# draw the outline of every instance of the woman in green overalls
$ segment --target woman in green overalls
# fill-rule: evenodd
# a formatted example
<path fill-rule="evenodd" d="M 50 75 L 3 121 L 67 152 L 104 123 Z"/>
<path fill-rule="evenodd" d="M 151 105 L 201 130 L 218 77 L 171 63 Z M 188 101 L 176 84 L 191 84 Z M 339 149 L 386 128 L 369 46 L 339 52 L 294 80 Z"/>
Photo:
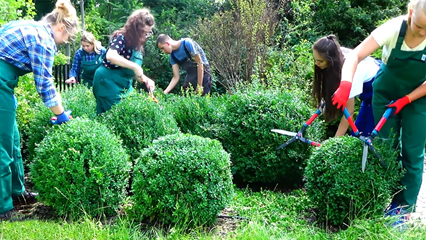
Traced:
<path fill-rule="evenodd" d="M 400 146 L 400 159 L 407 172 L 401 181 L 405 189 L 395 195 L 386 215 L 396 215 L 401 216 L 393 225 L 397 226 L 409 219 L 410 213 L 414 211 L 422 181 L 423 167 L 426 138 L 426 33 L 426 0 L 411 0 L 408 6 L 408 15 L 401 16 L 390 20 L 379 27 L 355 49 L 353 54 L 346 60 L 342 70 L 342 83 L 335 93 L 333 101 L 338 107 L 345 106 L 356 67 L 359 62 L 383 45 L 382 64 L 373 84 L 373 111 L 376 124 L 386 109 L 390 107 L 394 108 L 395 112 L 394 116 L 388 119 L 380 132 L 380 136 L 384 138 L 394 138 Z"/>
<path fill-rule="evenodd" d="M 19 134 L 15 118 L 16 116 L 17 100 L 14 95 L 14 89 L 18 84 L 19 77 L 32 71 L 37 90 L 44 103 L 57 117 L 56 123 L 62 123 L 69 120 L 69 116 L 64 110 L 59 93 L 55 89 L 52 73 L 52 69 L 55 53 L 57 49 L 56 44 L 63 44 L 78 31 L 78 20 L 75 9 L 68 0 L 59 0 L 54 10 L 38 22 L 25 20 L 17 21 L 6 24 L 0 28 L 0 114 L 1 118 L 0 137 L 0 221 L 10 219 L 13 214 L 13 207 L 17 204 L 26 204 L 35 202 L 35 195 L 26 191 L 24 185 L 24 175 L 22 159 L 20 151 L 20 144 Z"/>
<path fill-rule="evenodd" d="M 155 83 L 150 79 L 144 75 L 141 67 L 142 63 L 142 55 L 143 47 L 147 40 L 152 34 L 152 29 L 155 23 L 153 15 L 146 9 L 141 9 L 133 12 L 128 18 L 124 27 L 114 32 L 112 38 L 111 42 L 101 66 L 95 71 L 93 86 L 93 90 L 97 103 L 97 113 L 99 114 L 108 111 L 113 105 L 118 103 L 132 91 L 132 86 L 133 78 L 146 84 L 149 89 L 153 91 L 155 87 Z"/>
<path fill-rule="evenodd" d="M 69 73 L 69 78 L 65 82 L 69 84 L 71 83 L 75 83 L 78 75 L 80 74 L 81 82 L 89 88 L 93 87 L 93 80 L 96 69 L 101 65 L 100 56 L 104 54 L 106 50 L 102 47 L 100 42 L 96 40 L 92 33 L 87 32 L 83 32 L 81 38 L 81 48 L 76 51 L 73 62 L 72 67 Z"/>

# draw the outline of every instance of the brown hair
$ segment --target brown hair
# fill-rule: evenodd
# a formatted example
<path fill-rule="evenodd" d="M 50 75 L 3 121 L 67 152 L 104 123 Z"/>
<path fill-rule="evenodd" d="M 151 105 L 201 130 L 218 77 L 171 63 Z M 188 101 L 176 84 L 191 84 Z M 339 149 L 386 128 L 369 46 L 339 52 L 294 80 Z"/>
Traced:
<path fill-rule="evenodd" d="M 118 30 L 113 33 L 113 37 L 121 33 L 124 37 L 126 42 L 126 48 L 138 50 L 138 51 L 143 50 L 143 46 L 147 40 L 142 37 L 147 34 L 143 29 L 147 26 L 154 27 L 155 21 L 153 16 L 148 9 L 140 9 L 134 11 L 128 18 L 124 27 Z"/>
<path fill-rule="evenodd" d="M 160 44 L 165 44 L 165 42 L 171 40 L 170 36 L 169 36 L 165 34 L 160 34 L 157 39 L 156 42 L 157 47 L 159 43 Z"/>
<path fill-rule="evenodd" d="M 314 70 L 313 88 L 312 95 L 317 106 L 317 108 L 320 104 L 322 99 L 324 99 L 326 103 L 326 107 L 324 113 L 325 120 L 329 122 L 333 120 L 338 116 L 340 112 L 332 103 L 332 96 L 337 89 L 340 83 L 341 79 L 341 71 L 343 64 L 343 55 L 340 48 L 340 44 L 338 43 L 337 38 L 333 35 L 329 35 L 321 38 L 315 42 L 312 48 L 318 52 L 329 64 L 327 68 L 321 69 L 315 65 Z"/>
<path fill-rule="evenodd" d="M 100 54 L 100 51 L 102 47 L 101 43 L 95 39 L 94 35 L 92 33 L 84 31 L 81 36 L 81 42 L 86 42 L 94 46 L 94 51 L 98 54 Z"/>
<path fill-rule="evenodd" d="M 53 11 L 46 15 L 43 19 L 44 20 L 48 23 L 54 26 L 58 24 L 64 24 L 67 32 L 70 34 L 70 38 L 71 38 L 77 34 L 79 26 L 78 18 L 76 12 L 76 10 L 69 0 L 58 0 L 56 3 L 56 7 Z"/>

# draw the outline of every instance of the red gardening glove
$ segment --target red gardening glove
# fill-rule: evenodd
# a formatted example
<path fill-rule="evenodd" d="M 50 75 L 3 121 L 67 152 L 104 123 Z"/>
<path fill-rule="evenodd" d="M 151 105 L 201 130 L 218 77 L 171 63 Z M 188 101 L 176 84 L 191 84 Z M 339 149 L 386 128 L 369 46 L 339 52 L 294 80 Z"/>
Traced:
<path fill-rule="evenodd" d="M 403 97 L 390 104 L 387 105 L 387 107 L 394 107 L 396 110 L 394 114 L 392 115 L 395 115 L 399 113 L 403 107 L 410 103 L 411 103 L 411 101 L 407 95 Z"/>
<path fill-rule="evenodd" d="M 342 111 L 346 106 L 346 104 L 349 98 L 350 91 L 351 89 L 352 83 L 347 81 L 342 81 L 341 80 L 340 85 L 333 95 L 332 101 L 333 105 L 337 105 L 338 110 L 339 109 L 342 108 Z"/>

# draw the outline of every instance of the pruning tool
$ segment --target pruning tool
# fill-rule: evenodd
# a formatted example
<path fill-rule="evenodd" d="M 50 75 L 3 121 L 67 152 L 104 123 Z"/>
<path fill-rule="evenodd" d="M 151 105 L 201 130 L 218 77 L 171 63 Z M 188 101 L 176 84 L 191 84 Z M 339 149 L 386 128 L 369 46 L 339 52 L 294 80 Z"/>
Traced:
<path fill-rule="evenodd" d="M 144 82 L 148 90 L 149 97 L 153 99 L 153 101 L 157 103 L 159 102 L 157 98 L 154 96 L 152 88 L 149 86 L 148 81 L 144 81 L 144 80 L 142 76 L 140 76 L 141 81 Z"/>
<path fill-rule="evenodd" d="M 155 97 L 151 88 L 147 85 L 148 91 L 149 91 L 149 95 L 153 100 L 154 102 L 158 103 L 159 102 L 157 98 Z"/>
<path fill-rule="evenodd" d="M 384 162 L 380 157 L 380 156 L 375 149 L 372 144 L 372 140 L 376 137 L 386 121 L 393 114 L 394 110 L 393 108 L 388 108 L 385 112 L 373 131 L 371 132 L 369 136 L 365 137 L 366 136 L 359 136 L 359 139 L 364 142 L 362 160 L 362 172 L 366 171 L 365 170 L 368 152 L 369 150 L 373 152 L 373 153 L 379 160 L 383 168 L 387 168 L 386 164 Z"/>
<path fill-rule="evenodd" d="M 306 123 L 304 123 L 302 127 L 297 133 L 278 129 L 273 129 L 270 131 L 278 133 L 283 135 L 292 136 L 290 140 L 283 144 L 278 147 L 277 149 L 283 148 L 290 144 L 291 143 L 297 140 L 307 143 L 313 146 L 320 146 L 320 143 L 319 143 L 306 139 L 303 135 L 304 132 L 307 128 L 322 112 L 322 110 L 325 106 L 325 102 L 322 102 L 320 106 L 316 111 L 309 119 Z"/>

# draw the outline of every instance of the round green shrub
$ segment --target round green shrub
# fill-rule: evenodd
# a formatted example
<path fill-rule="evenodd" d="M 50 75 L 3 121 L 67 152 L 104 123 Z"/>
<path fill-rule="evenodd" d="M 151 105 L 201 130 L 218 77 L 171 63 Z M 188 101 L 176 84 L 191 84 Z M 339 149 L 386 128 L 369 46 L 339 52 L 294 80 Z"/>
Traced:
<path fill-rule="evenodd" d="M 230 155 L 224 151 L 219 141 L 188 134 L 176 134 L 165 136 L 153 141 L 151 146 L 143 150 L 135 166 L 134 175 L 134 181 L 132 186 L 134 205 L 131 211 L 138 220 L 150 217 L 153 220 L 158 220 L 166 224 L 178 225 L 188 227 L 203 225 L 210 225 L 216 222 L 217 216 L 233 198 L 232 178 L 230 168 Z"/>
<path fill-rule="evenodd" d="M 361 169 L 361 164 L 363 148 L 363 142 L 355 137 L 345 136 L 347 137 L 332 138 L 323 142 L 321 146 L 316 148 L 309 160 L 305 172 L 306 190 L 309 197 L 318 210 L 318 221 L 334 225 L 348 224 L 354 219 L 359 218 L 370 217 L 376 215 L 383 215 L 383 211 L 389 202 L 392 195 L 400 188 L 399 181 L 403 174 L 397 160 L 397 151 L 384 141 L 374 141 L 373 145 L 377 150 L 381 158 L 387 164 L 387 169 L 383 168 L 378 160 L 371 151 L 369 152 L 365 171 L 364 174 Z"/>
<path fill-rule="evenodd" d="M 187 133 L 204 137 L 215 138 L 220 120 L 217 113 L 223 105 L 217 101 L 220 98 L 210 96 L 202 97 L 198 95 L 190 95 L 186 97 L 179 96 L 174 96 L 167 99 L 167 108 L 173 115 L 182 133 Z"/>
<path fill-rule="evenodd" d="M 24 151 L 29 154 L 24 161 L 26 164 L 31 162 L 35 157 L 35 149 L 37 146 L 43 139 L 52 126 L 50 119 L 54 115 L 49 108 L 48 108 L 40 101 L 33 106 L 31 118 L 28 122 L 28 125 L 22 133 L 22 139 L 26 140 L 25 146 L 27 147 Z M 91 90 L 87 89 L 84 85 L 76 85 L 76 86 L 61 93 L 62 101 L 65 110 L 72 110 L 72 117 L 87 117 L 91 119 L 95 118 L 96 114 L 96 104 L 94 96 Z"/>
<path fill-rule="evenodd" d="M 259 182 L 270 183 L 279 182 L 290 187 L 302 184 L 303 171 L 313 147 L 308 144 L 297 141 L 284 148 L 277 150 L 280 145 L 292 138 L 271 132 L 271 129 L 281 129 L 294 132 L 298 132 L 304 123 L 311 117 L 315 110 L 294 95 L 286 92 L 270 91 L 252 91 L 239 92 L 231 96 L 224 96 L 221 102 L 225 104 L 224 112 L 218 113 L 223 122 L 223 130 L 219 132 L 219 139 L 227 152 L 231 153 L 232 169 L 233 173 L 242 177 L 243 181 L 250 182 Z M 324 139 L 324 132 L 323 121 L 317 119 L 305 132 L 304 136 L 310 140 L 317 141 Z"/>
<path fill-rule="evenodd" d="M 51 206 L 61 215 L 82 216 L 82 210 L 90 216 L 98 216 L 102 214 L 108 216 L 113 215 L 125 198 L 127 193 L 126 188 L 128 184 L 130 167 L 129 157 L 121 145 L 121 141 L 104 125 L 88 119 L 76 118 L 65 124 L 53 127 L 39 145 L 36 151 L 36 157 L 30 168 L 30 175 L 39 194 L 39 199 L 47 205 Z"/>
<path fill-rule="evenodd" d="M 108 126 L 117 135 L 122 139 L 125 147 L 132 159 L 136 159 L 142 149 L 152 144 L 153 140 L 166 135 L 180 132 L 176 122 L 176 121 L 170 113 L 166 110 L 163 101 L 157 104 L 148 98 L 147 94 L 135 93 L 124 99 L 118 104 L 114 105 L 109 111 L 100 115 L 98 120 Z"/>

